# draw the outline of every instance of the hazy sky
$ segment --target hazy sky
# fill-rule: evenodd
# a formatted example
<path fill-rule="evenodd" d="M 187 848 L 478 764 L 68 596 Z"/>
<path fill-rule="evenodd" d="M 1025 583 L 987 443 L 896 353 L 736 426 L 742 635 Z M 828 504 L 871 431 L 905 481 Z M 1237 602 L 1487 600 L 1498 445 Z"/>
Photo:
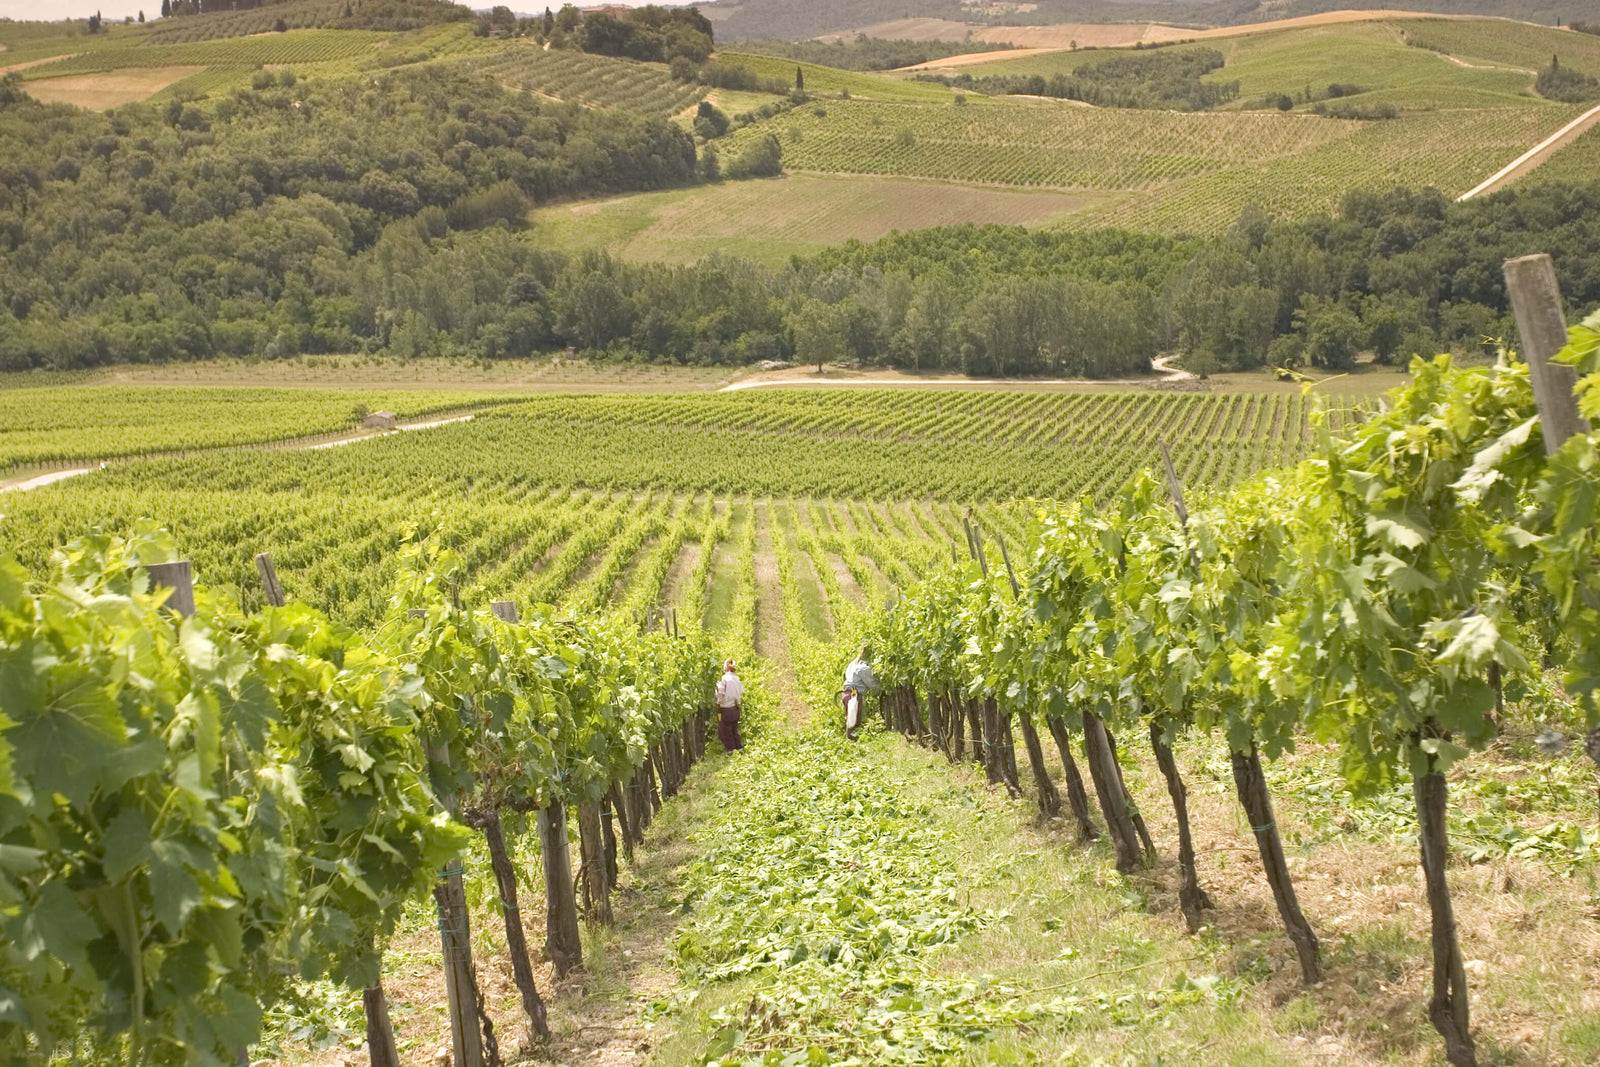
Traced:
<path fill-rule="evenodd" d="M 135 15 L 142 9 L 149 20 L 155 18 L 160 12 L 160 0 L 59 0 L 0 0 L 0 17 L 22 20 L 57 20 L 67 18 L 86 18 L 98 10 L 107 21 Z M 513 10 L 542 11 L 546 3 L 533 0 L 507 3 Z M 493 5 L 494 0 L 474 0 L 469 6 L 484 10 Z M 681 5 L 691 0 L 655 0 L 668 5 Z M 581 7 L 600 0 L 582 0 Z M 559 7 L 560 3 L 551 3 L 551 7 Z"/>
<path fill-rule="evenodd" d="M 0 16 L 16 20 L 58 20 L 66 18 L 86 18 L 98 10 L 106 20 L 120 19 L 125 16 L 135 16 L 142 9 L 148 18 L 155 18 L 160 12 L 160 0 L 156 0 L 152 3 L 147 0 L 0 0 Z"/>

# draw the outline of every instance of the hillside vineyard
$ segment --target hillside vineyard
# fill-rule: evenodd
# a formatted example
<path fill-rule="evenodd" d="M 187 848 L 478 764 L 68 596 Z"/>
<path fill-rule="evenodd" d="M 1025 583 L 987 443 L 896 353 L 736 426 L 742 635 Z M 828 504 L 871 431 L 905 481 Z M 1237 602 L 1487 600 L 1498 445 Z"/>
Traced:
<path fill-rule="evenodd" d="M 502 1067 L 536 1063 L 650 1067 L 1590 1066 L 1600 1061 L 1600 777 L 1600 28 L 1579 0 L 1418 0 L 1441 12 L 1333 11 L 1331 3 L 837 0 L 475 10 L 444 0 L 167 0 L 59 22 L 0 20 L 0 1067 Z"/>

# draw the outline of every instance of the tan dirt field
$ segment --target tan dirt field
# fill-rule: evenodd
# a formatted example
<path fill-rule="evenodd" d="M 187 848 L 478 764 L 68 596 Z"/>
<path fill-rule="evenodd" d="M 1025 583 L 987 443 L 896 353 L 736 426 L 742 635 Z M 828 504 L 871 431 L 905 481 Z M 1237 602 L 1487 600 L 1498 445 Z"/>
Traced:
<path fill-rule="evenodd" d="M 90 110 L 100 111 L 125 104 L 144 100 L 182 79 L 203 70 L 205 66 L 186 65 L 132 69 L 92 74 L 65 76 L 27 82 L 24 90 L 43 103 L 67 103 Z"/>
<path fill-rule="evenodd" d="M 824 35 L 821 40 L 852 40 L 857 32 L 873 37 L 898 40 L 960 42 L 968 39 L 996 43 L 1010 43 L 1022 48 L 1056 49 L 1068 48 L 1075 40 L 1079 47 L 1119 47 L 1141 42 L 1174 40 L 1194 35 L 1194 31 L 1154 23 L 1058 24 L 1039 26 L 987 26 L 937 18 L 904 18 L 874 24 L 849 33 Z M 1012 58 L 1021 53 L 1008 51 L 1004 57 Z M 994 53 L 976 53 L 991 58 L 997 58 Z"/>
<path fill-rule="evenodd" d="M 905 19 L 876 24 L 847 34 L 828 35 L 832 38 L 851 39 L 857 31 L 889 39 L 958 41 L 968 39 L 994 43 L 1012 43 L 1017 50 L 1002 52 L 980 52 L 944 58 L 931 63 L 903 69 L 912 70 L 928 67 L 952 67 L 1025 57 L 1047 51 L 1069 49 L 1075 41 L 1078 47 L 1126 47 L 1132 44 L 1241 36 L 1284 29 L 1392 18 L 1459 18 L 1482 17 L 1380 9 L 1338 11 L 1245 25 L 1195 29 L 1152 23 L 1118 24 L 1061 24 L 1038 26 L 982 26 L 937 19 Z M 943 23 L 939 27 L 915 25 L 921 23 Z"/>

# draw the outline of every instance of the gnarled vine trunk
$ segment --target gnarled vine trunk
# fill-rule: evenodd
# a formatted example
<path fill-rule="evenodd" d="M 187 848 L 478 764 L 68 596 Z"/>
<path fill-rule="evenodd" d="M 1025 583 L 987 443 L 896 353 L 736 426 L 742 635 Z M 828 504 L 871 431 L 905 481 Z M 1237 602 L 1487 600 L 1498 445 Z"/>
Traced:
<path fill-rule="evenodd" d="M 1130 820 L 1144 849 L 1147 861 L 1153 863 L 1158 856 L 1150 834 L 1136 803 L 1127 789 L 1117 758 L 1117 742 L 1115 736 L 1108 728 L 1104 734 L 1112 756 L 1112 767 L 1121 786 L 1125 805 L 1129 813 Z"/>
<path fill-rule="evenodd" d="M 1182 877 L 1179 892 L 1180 908 L 1190 933 L 1196 932 L 1202 924 L 1201 910 L 1214 907 L 1209 896 L 1199 884 L 1187 807 L 1187 792 L 1171 749 L 1164 738 L 1160 727 L 1153 719 L 1149 727 L 1151 742 L 1158 765 L 1163 773 L 1174 808 L 1179 837 L 1179 858 Z"/>
<path fill-rule="evenodd" d="M 381 981 L 363 991 L 363 1005 L 366 1023 L 370 1067 L 400 1067 L 400 1063 L 394 1033 Z"/>
<path fill-rule="evenodd" d="M 1232 753 L 1232 766 L 1239 801 L 1246 813 L 1256 840 L 1263 867 L 1285 930 L 1298 955 L 1304 984 L 1311 985 L 1320 979 L 1319 946 L 1313 930 L 1300 908 L 1287 866 L 1270 795 L 1256 748 L 1253 744 L 1248 754 L 1237 752 Z"/>
<path fill-rule="evenodd" d="M 507 950 L 511 958 L 514 978 L 534 1037 L 541 1039 L 548 1038 L 550 1033 L 544 1003 L 537 990 L 520 914 L 516 873 L 508 851 L 499 812 L 490 808 L 474 821 L 484 833 L 501 901 L 506 933 Z"/>
<path fill-rule="evenodd" d="M 1019 712 L 1018 716 L 1035 784 L 1040 812 L 1047 819 L 1059 815 L 1061 808 L 1060 796 L 1047 767 L 1040 737 L 1031 716 L 1024 712 Z"/>
<path fill-rule="evenodd" d="M 1117 858 L 1116 865 L 1120 873 L 1130 873 L 1142 866 L 1138 836 L 1127 807 L 1125 790 L 1107 732 L 1099 717 L 1086 710 L 1083 714 L 1086 753 L 1091 775 Z"/>
<path fill-rule="evenodd" d="M 546 951 L 552 962 L 557 977 L 563 977 L 582 964 L 582 950 L 577 908 L 567 836 L 567 816 L 564 804 L 554 798 L 538 812 L 537 823 L 543 861 L 547 906 L 547 934 Z"/>
<path fill-rule="evenodd" d="M 599 802 L 585 801 L 579 805 L 578 819 L 582 867 L 591 918 L 602 924 L 611 925 L 613 921 L 611 906 L 611 880 L 606 859 Z"/>
<path fill-rule="evenodd" d="M 1445 1040 L 1447 1061 L 1455 1067 L 1476 1067 L 1475 1049 L 1471 1036 L 1466 977 L 1446 874 L 1448 845 L 1447 822 L 1447 784 L 1444 775 L 1433 770 L 1434 758 L 1430 756 L 1428 772 L 1414 777 L 1414 793 L 1419 825 L 1419 842 L 1431 916 L 1432 968 L 1432 993 L 1427 1011 L 1431 1022 Z"/>
<path fill-rule="evenodd" d="M 1055 716 L 1048 716 L 1047 722 L 1062 760 L 1066 779 L 1069 807 L 1078 826 L 1078 837 L 1080 842 L 1089 842 L 1099 839 L 1099 832 L 1092 820 L 1086 791 L 1081 774 L 1072 753 L 1070 735 L 1061 719 Z"/>

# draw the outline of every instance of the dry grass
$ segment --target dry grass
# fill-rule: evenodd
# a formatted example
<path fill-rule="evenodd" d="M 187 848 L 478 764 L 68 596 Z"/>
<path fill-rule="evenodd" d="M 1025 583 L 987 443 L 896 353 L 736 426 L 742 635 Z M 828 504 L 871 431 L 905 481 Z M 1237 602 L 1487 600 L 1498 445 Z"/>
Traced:
<path fill-rule="evenodd" d="M 1322 944 L 1327 975 L 1314 989 L 1303 989 L 1294 953 L 1285 938 L 1245 818 L 1234 797 L 1223 745 L 1199 739 L 1179 747 L 1179 763 L 1186 780 L 1201 881 L 1218 906 L 1211 917 L 1223 967 L 1255 981 L 1249 997 L 1321 1064 L 1440 1064 L 1440 1042 L 1423 1014 L 1430 985 L 1429 916 L 1415 845 L 1371 832 L 1349 817 L 1346 832 L 1320 841 L 1311 805 L 1291 791 L 1280 790 L 1275 802 L 1298 898 Z M 1594 1017 L 1600 1002 L 1592 975 L 1600 971 L 1600 913 L 1593 863 L 1585 877 L 1572 876 L 1542 863 L 1502 857 L 1482 864 L 1453 866 L 1451 880 L 1463 951 L 1468 964 L 1474 1025 L 1483 1062 L 1561 1065 L 1588 1063 L 1564 1029 L 1570 1021 Z M 1150 766 L 1134 791 L 1164 858 L 1149 874 L 1149 909 L 1178 925 L 1176 831 L 1172 808 L 1159 774 Z M 1327 767 L 1331 754 L 1309 744 L 1282 761 Z M 1495 753 L 1474 757 L 1477 774 L 1508 773 Z M 1479 807 L 1469 795 L 1452 798 L 1454 815 Z M 1148 754 L 1129 737 L 1140 764 L 1150 764 Z M 1592 812 L 1550 813 L 1590 820 Z"/>
<path fill-rule="evenodd" d="M 145 100 L 178 81 L 204 70 L 204 66 L 184 65 L 127 69 L 93 74 L 64 76 L 26 82 L 26 91 L 42 103 L 64 103 L 95 111 L 102 111 L 125 104 Z"/>

